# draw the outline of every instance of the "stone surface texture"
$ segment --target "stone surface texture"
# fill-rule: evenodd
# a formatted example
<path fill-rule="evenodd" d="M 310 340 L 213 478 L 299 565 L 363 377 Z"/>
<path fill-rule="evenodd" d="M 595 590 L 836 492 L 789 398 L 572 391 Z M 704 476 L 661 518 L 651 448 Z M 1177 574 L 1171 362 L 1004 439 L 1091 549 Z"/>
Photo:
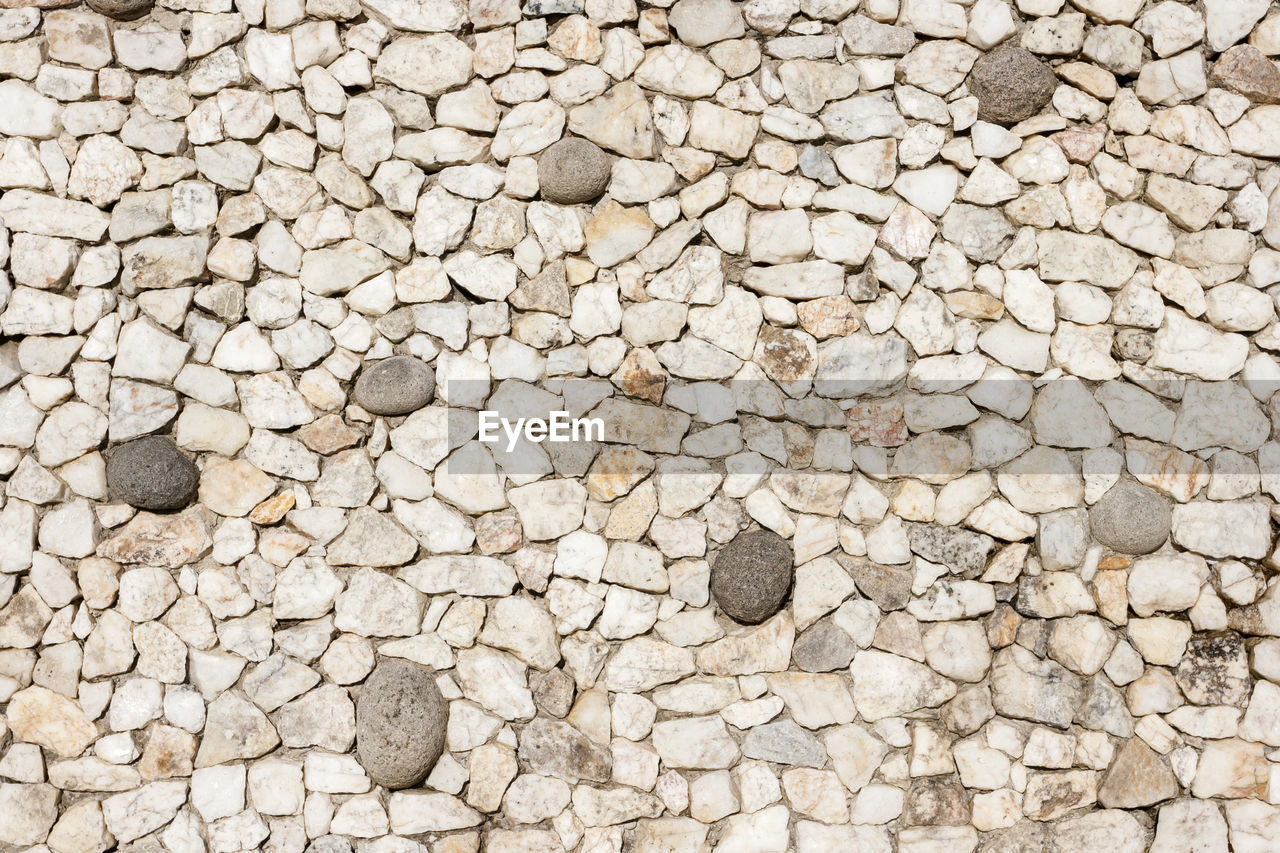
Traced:
<path fill-rule="evenodd" d="M 1280 3 L 1248 0 L 0 0 L 0 853 L 1098 853 L 1275 853 L 1280 830 Z"/>

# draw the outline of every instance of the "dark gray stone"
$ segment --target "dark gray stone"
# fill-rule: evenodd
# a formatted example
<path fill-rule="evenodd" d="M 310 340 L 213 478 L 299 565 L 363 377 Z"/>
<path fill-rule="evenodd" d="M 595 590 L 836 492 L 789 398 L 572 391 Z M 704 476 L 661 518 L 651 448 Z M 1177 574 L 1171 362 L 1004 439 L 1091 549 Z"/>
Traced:
<path fill-rule="evenodd" d="M 108 488 L 119 499 L 137 508 L 152 511 L 178 510 L 184 507 L 195 498 L 199 482 L 199 472 L 194 463 L 168 437 L 148 436 L 121 445 L 110 453 L 106 466 Z"/>
<path fill-rule="evenodd" d="M 1058 84 L 1057 78 L 1051 68 L 1030 52 L 1020 47 L 1008 46 L 991 51 L 976 61 L 967 79 L 967 83 L 970 93 L 979 99 L 978 119 L 999 124 L 1013 124 L 1035 116 L 1050 100 Z"/>
<path fill-rule="evenodd" d="M 783 605 L 791 588 L 794 558 L 791 546 L 778 535 L 768 530 L 757 529 L 741 533 L 720 550 L 711 571 L 710 590 L 720 608 L 735 621 L 751 624 L 762 622 L 777 613 Z"/>
<path fill-rule="evenodd" d="M 774 762 L 785 765 L 821 768 L 827 763 L 827 753 L 825 747 L 810 733 L 791 720 L 784 720 L 754 727 L 747 732 L 742 744 L 742 754 L 748 758 Z"/>
<path fill-rule="evenodd" d="M 154 0 L 86 0 L 87 5 L 93 10 L 106 16 L 119 20 L 131 20 L 139 18 L 147 14 L 154 5 Z"/>
<path fill-rule="evenodd" d="M 1125 480 L 1118 483 L 1102 496 L 1089 512 L 1090 527 L 1096 540 L 1116 552 L 1135 555 L 1153 552 L 1162 546 L 1169 537 L 1171 526 L 1171 510 L 1168 502 L 1154 490 L 1133 481 Z"/>
<path fill-rule="evenodd" d="M 435 378 L 432 369 L 415 356 L 393 356 L 365 368 L 356 382 L 353 395 L 356 402 L 370 413 L 391 416 L 408 414 L 430 403 L 435 387 Z"/>
<path fill-rule="evenodd" d="M 416 786 L 424 780 L 443 752 L 448 718 L 448 705 L 439 690 L 432 670 L 404 659 L 384 658 L 376 667 L 363 686 L 356 707 L 356 756 L 371 779 L 386 788 L 402 788 Z"/>
<path fill-rule="evenodd" d="M 554 776 L 573 785 L 584 780 L 602 783 L 610 781 L 612 765 L 609 750 L 594 743 L 581 732 L 566 722 L 538 717 L 526 725 L 519 739 L 518 758 L 534 772 Z"/>
<path fill-rule="evenodd" d="M 588 140 L 577 138 L 567 138 L 554 143 L 542 153 L 538 165 L 539 186 L 543 200 L 564 204 L 577 204 L 591 201 L 605 191 L 611 176 L 611 166 L 608 156 L 597 146 Z"/>
<path fill-rule="evenodd" d="M 857 651 L 857 646 L 849 635 L 829 617 L 816 623 L 797 638 L 793 646 L 792 657 L 798 667 L 805 672 L 827 672 L 842 669 L 849 665 Z"/>

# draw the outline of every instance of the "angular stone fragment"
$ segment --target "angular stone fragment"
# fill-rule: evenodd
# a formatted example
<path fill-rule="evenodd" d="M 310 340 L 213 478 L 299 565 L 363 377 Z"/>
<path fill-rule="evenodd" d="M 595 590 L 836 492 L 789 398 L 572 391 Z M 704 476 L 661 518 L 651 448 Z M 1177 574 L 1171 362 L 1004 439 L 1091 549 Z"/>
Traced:
<path fill-rule="evenodd" d="M 1082 699 L 1080 678 L 1054 662 L 1039 659 L 1030 651 L 1020 646 L 1014 645 L 997 653 L 991 672 L 992 701 L 997 711 L 1008 716 L 1041 722 L 1060 728 L 1069 726 Z"/>
<path fill-rule="evenodd" d="M 1176 669 L 1176 682 L 1190 703 L 1207 706 L 1242 706 L 1248 696 L 1250 683 L 1247 653 L 1242 637 L 1234 632 L 1213 632 L 1193 635 Z"/>
<path fill-rule="evenodd" d="M 741 37 L 745 31 L 741 12 L 737 6 L 729 0 L 680 0 L 671 9 L 668 15 L 668 23 L 673 27 L 684 44 L 694 47 L 701 47 L 728 39 Z"/>
<path fill-rule="evenodd" d="M 467 20 L 465 5 L 457 0 L 364 0 L 361 5 L 396 28 L 417 32 L 453 32 Z"/>
<path fill-rule="evenodd" d="M 1214 65 L 1210 82 L 1221 84 L 1257 103 L 1280 104 L 1280 70 L 1257 48 L 1252 45 L 1235 45 L 1221 54 Z"/>
<path fill-rule="evenodd" d="M 280 743 L 280 738 L 270 720 L 253 704 L 235 693 L 225 692 L 209 704 L 200 747 L 195 758 L 195 768 L 209 767 L 237 759 L 249 759 L 263 755 Z"/>
<path fill-rule="evenodd" d="M 178 568 L 196 559 L 212 545 L 204 510 L 199 507 L 192 507 L 177 515 L 158 515 L 147 512 L 138 513 L 117 535 L 100 543 L 97 549 L 98 555 L 121 563 L 144 563 L 173 568 Z"/>
<path fill-rule="evenodd" d="M 421 783 L 443 753 L 449 706 L 441 694 L 431 670 L 407 660 L 390 658 L 382 660 L 363 685 L 356 708 L 356 754 L 366 772 L 376 783 L 388 788 L 414 787 Z"/>
<path fill-rule="evenodd" d="M 912 573 L 909 569 L 880 565 L 868 560 L 854 560 L 849 562 L 850 572 L 860 592 L 875 603 L 881 610 L 888 611 L 899 610 L 906 605 L 911 595 Z"/>
<path fill-rule="evenodd" d="M 1172 518 L 1173 541 L 1189 550 L 1212 557 L 1240 557 L 1260 559 L 1270 551 L 1271 531 L 1266 504 L 1248 500 L 1217 502 L 1212 501 L 1178 505 L 1173 509 Z"/>
<path fill-rule="evenodd" d="M 420 630 L 423 605 L 423 599 L 410 585 L 369 567 L 363 567 L 352 576 L 345 591 L 338 597 L 335 608 L 335 626 L 341 630 L 372 637 L 389 636 L 414 636 Z"/>
<path fill-rule="evenodd" d="M 121 285 L 125 292 L 131 294 L 141 290 L 174 288 L 199 278 L 205 274 L 209 240 L 203 236 L 182 236 L 178 237 L 147 237 L 125 247 L 121 254 Z"/>
<path fill-rule="evenodd" d="M 366 506 L 355 508 L 344 532 L 328 546 L 329 561 L 334 565 L 388 567 L 401 565 L 410 561 L 418 551 L 418 543 L 388 515 Z"/>
<path fill-rule="evenodd" d="M 611 770 L 611 759 L 609 751 L 597 745 L 568 723 L 539 717 L 528 724 L 521 733 L 518 757 L 535 772 L 550 775 L 574 784 L 583 780 L 603 783 L 609 781 Z"/>
<path fill-rule="evenodd" d="M 1098 789 L 1098 802 L 1109 808 L 1144 808 L 1177 796 L 1180 789 L 1172 771 L 1151 748 L 1139 738 L 1134 737 L 1128 740 L 1120 747 Z"/>
<path fill-rule="evenodd" d="M 945 565 L 953 571 L 967 578 L 975 577 L 985 569 L 988 556 L 995 544 L 992 537 L 966 530 L 930 524 L 913 524 L 908 527 L 908 539 L 913 552 L 928 560 Z"/>
<path fill-rule="evenodd" d="M 724 722 L 719 716 L 681 718 L 655 723 L 653 730 L 654 747 L 668 767 L 696 769 L 723 769 L 732 766 L 739 757 L 739 748 L 728 732 Z"/>
<path fill-rule="evenodd" d="M 854 701 L 861 718 L 870 721 L 897 716 L 923 708 L 937 707 L 955 696 L 957 689 L 954 683 L 938 675 L 924 665 L 898 655 L 867 649 L 857 654 L 850 669 L 853 680 Z"/>
<path fill-rule="evenodd" d="M 826 672 L 844 668 L 849 665 L 857 651 L 857 646 L 852 637 L 831 619 L 827 618 L 819 621 L 798 637 L 793 646 L 792 655 L 797 666 L 802 670 L 808 672 Z"/>
<path fill-rule="evenodd" d="M 447 32 L 424 36 L 405 36 L 394 40 L 381 51 L 373 71 L 374 77 L 411 92 L 433 97 L 465 82 L 473 75 L 473 52 L 463 43 Z"/>
<path fill-rule="evenodd" d="M 6 714 L 8 726 L 19 740 L 44 746 L 65 759 L 76 757 L 98 737 L 98 731 L 77 702 L 41 686 L 31 686 L 13 695 L 8 704 Z"/>
<path fill-rule="evenodd" d="M 44 842 L 58 817 L 59 791 L 51 785 L 39 783 L 27 784 L 5 782 L 0 784 L 0 813 L 7 817 L 0 825 L 0 843 L 26 847 Z"/>
<path fill-rule="evenodd" d="M 776 613 L 782 606 L 791 587 L 794 554 L 787 542 L 773 532 L 762 529 L 739 534 L 717 554 L 711 573 L 711 592 L 720 608 L 728 615 L 738 621 L 750 624 L 760 623 Z"/>
<path fill-rule="evenodd" d="M 606 93 L 572 109 L 568 115 L 568 129 L 600 146 L 629 158 L 648 159 L 654 152 L 654 129 L 649 107 L 642 88 L 631 82 L 622 82 Z"/>
<path fill-rule="evenodd" d="M 106 232 L 111 220 L 108 214 L 87 203 L 58 198 L 21 189 L 14 189 L 6 192 L 0 199 L 0 215 L 6 226 L 11 230 L 52 237 L 62 237 L 97 242 Z"/>

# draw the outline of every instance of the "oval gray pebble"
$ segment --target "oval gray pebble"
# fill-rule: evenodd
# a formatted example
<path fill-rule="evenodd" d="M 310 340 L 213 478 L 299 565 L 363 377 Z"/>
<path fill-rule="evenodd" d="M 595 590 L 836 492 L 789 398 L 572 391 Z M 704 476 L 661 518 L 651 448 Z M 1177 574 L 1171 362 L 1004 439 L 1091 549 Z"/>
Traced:
<path fill-rule="evenodd" d="M 371 780 L 387 788 L 402 788 L 416 786 L 424 780 L 443 752 L 448 718 L 448 705 L 439 690 L 432 670 L 404 659 L 386 658 L 381 661 L 364 683 L 356 706 L 356 756 Z"/>
<path fill-rule="evenodd" d="M 103 15 L 119 20 L 132 20 L 146 15 L 154 5 L 154 0 L 86 0 L 88 7 Z"/>
<path fill-rule="evenodd" d="M 758 529 L 740 533 L 718 553 L 711 572 L 710 588 L 716 602 L 727 615 L 739 622 L 754 624 L 764 621 L 780 610 L 790 590 L 793 572 L 793 552 L 787 541 L 771 531 Z"/>
<path fill-rule="evenodd" d="M 109 489 L 119 499 L 139 509 L 158 511 L 182 509 L 195 498 L 199 482 L 199 472 L 195 465 L 170 439 L 159 436 L 147 436 L 121 445 L 110 453 L 106 466 L 106 476 Z"/>
<path fill-rule="evenodd" d="M 1135 555 L 1150 553 L 1160 548 L 1169 537 L 1171 528 L 1171 510 L 1168 502 L 1154 490 L 1135 482 L 1126 480 L 1118 483 L 1102 496 L 1089 511 L 1090 527 L 1094 538 L 1107 547 L 1119 553 Z"/>
<path fill-rule="evenodd" d="M 558 141 L 543 152 L 538 163 L 538 172 L 540 191 L 544 200 L 564 204 L 576 204 L 590 201 L 604 192 L 611 178 L 611 165 L 607 156 L 599 147 L 585 139 L 569 138 Z"/>
<path fill-rule="evenodd" d="M 423 407 L 430 402 L 435 388 L 435 379 L 433 370 L 420 360 L 411 356 L 393 356 L 365 368 L 356 383 L 354 390 L 354 398 L 359 405 L 371 413 L 379 415 L 400 415 L 407 414 Z"/>
<path fill-rule="evenodd" d="M 1058 82 L 1052 69 L 1030 52 L 1020 47 L 1003 47 L 986 54 L 976 61 L 967 79 L 967 84 L 971 94 L 979 99 L 979 118 L 984 121 L 1008 125 L 1028 119 L 1039 113 L 1052 97 Z"/>

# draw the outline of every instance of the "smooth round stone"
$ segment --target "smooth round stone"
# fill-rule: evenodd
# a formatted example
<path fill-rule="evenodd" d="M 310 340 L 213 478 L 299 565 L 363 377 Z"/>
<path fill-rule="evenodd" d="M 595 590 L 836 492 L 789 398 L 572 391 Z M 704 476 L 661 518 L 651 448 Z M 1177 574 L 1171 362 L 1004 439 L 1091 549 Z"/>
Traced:
<path fill-rule="evenodd" d="M 1169 537 L 1171 528 L 1171 511 L 1168 503 L 1154 490 L 1127 479 L 1116 484 L 1091 508 L 1089 514 L 1091 531 L 1096 540 L 1116 552 L 1135 555 L 1151 553 L 1161 547 Z"/>
<path fill-rule="evenodd" d="M 106 464 L 106 476 L 109 489 L 116 497 L 137 508 L 147 510 L 175 510 L 183 508 L 195 498 L 199 482 L 199 472 L 195 465 L 170 439 L 159 436 L 146 436 L 121 445 L 111 453 Z"/>
<path fill-rule="evenodd" d="M 371 413 L 379 415 L 403 415 L 424 407 L 431 400 L 435 386 L 434 371 L 422 361 L 412 356 L 392 356 L 364 369 L 356 383 L 354 390 L 354 398 L 359 405 Z"/>
<path fill-rule="evenodd" d="M 119 20 L 132 20 L 146 15 L 152 8 L 155 0 L 86 0 L 87 4 L 92 10 L 109 17 Z"/>
<path fill-rule="evenodd" d="M 383 658 L 363 685 L 356 707 L 356 755 L 367 775 L 377 783 L 388 788 L 404 788 L 418 785 L 425 779 L 443 752 L 448 718 L 448 705 L 439 690 L 432 670 L 404 659 Z"/>
<path fill-rule="evenodd" d="M 567 138 L 556 142 L 542 153 L 538 166 L 539 187 L 544 200 L 564 204 L 575 204 L 587 202 L 601 195 L 608 185 L 611 174 L 611 165 L 607 156 L 599 147 L 587 140 L 578 138 Z"/>
<path fill-rule="evenodd" d="M 985 54 L 976 61 L 967 79 L 969 91 L 979 99 L 978 118 L 984 121 L 1002 124 L 1012 124 L 1033 117 L 1049 102 L 1057 86 L 1057 78 L 1051 68 L 1030 52 L 1020 47 L 1004 47 Z"/>
<path fill-rule="evenodd" d="M 726 614 L 737 621 L 750 624 L 762 622 L 780 610 L 790 590 L 793 572 L 793 550 L 786 541 L 771 531 L 758 529 L 740 533 L 718 553 L 711 572 L 710 589 L 717 603 Z"/>

